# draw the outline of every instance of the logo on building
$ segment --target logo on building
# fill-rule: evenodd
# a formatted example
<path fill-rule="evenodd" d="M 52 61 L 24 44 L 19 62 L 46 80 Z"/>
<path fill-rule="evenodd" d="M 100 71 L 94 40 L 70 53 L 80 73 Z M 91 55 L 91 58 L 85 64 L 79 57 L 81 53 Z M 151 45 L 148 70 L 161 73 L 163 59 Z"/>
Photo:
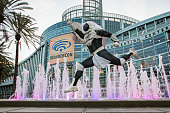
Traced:
<path fill-rule="evenodd" d="M 64 50 L 70 47 L 71 46 L 71 42 L 70 42 L 66 39 L 62 39 L 58 41 L 53 44 L 52 48 L 53 50 L 62 52 Z"/>
<path fill-rule="evenodd" d="M 66 58 L 67 62 L 74 61 L 74 42 L 72 38 L 72 34 L 68 34 L 60 36 L 54 38 L 50 40 L 50 45 L 49 60 L 50 64 L 55 64 L 57 60 L 58 58 L 59 60 L 59 62 L 64 62 L 64 58 Z"/>

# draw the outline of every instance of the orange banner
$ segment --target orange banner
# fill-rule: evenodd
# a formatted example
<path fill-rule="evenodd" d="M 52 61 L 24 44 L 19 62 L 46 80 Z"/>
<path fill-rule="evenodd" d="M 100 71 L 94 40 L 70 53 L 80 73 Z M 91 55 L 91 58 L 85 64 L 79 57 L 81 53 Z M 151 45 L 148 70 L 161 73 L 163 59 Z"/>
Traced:
<path fill-rule="evenodd" d="M 74 61 L 74 42 L 72 38 L 72 34 L 67 34 L 65 35 L 61 35 L 63 36 L 56 37 L 50 40 L 50 45 L 49 60 L 50 64 L 55 64 L 57 60 L 58 58 L 59 60 L 59 62 L 64 62 L 64 59 L 66 56 L 67 62 Z"/>

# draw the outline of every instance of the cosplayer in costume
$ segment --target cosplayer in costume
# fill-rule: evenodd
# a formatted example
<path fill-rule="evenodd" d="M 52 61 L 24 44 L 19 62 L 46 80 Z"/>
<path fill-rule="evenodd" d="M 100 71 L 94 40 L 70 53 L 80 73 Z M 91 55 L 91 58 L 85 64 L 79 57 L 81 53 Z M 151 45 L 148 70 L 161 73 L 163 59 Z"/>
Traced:
<path fill-rule="evenodd" d="M 67 23 L 72 29 L 73 31 L 73 40 L 77 43 L 86 44 L 92 56 L 91 56 L 82 62 L 77 64 L 77 70 L 75 76 L 75 77 L 72 82 L 68 88 L 64 90 L 65 93 L 74 91 L 78 91 L 77 84 L 78 81 L 83 74 L 84 68 L 95 66 L 99 69 L 105 68 L 108 64 L 120 65 L 124 65 L 126 60 L 127 60 L 132 56 L 136 57 L 137 59 L 138 55 L 137 52 L 135 52 L 133 48 L 130 48 L 129 53 L 129 54 L 124 55 L 120 58 L 118 58 L 107 51 L 104 46 L 107 38 L 108 37 L 113 41 L 113 45 L 116 47 L 120 46 L 119 45 L 119 41 L 116 36 L 115 34 L 112 34 L 104 30 L 101 26 L 96 24 L 95 22 L 89 21 L 86 22 L 81 25 L 82 24 L 75 22 L 70 21 L 72 20 L 68 20 Z"/>

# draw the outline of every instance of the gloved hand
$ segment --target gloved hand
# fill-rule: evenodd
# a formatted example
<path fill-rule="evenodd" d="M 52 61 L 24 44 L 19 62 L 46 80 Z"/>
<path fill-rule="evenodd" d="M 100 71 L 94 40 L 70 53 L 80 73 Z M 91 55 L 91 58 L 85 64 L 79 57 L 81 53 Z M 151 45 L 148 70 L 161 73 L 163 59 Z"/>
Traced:
<path fill-rule="evenodd" d="M 71 27 L 73 32 L 78 28 L 76 25 L 76 23 L 75 25 L 73 21 L 72 23 L 72 21 L 68 19 L 67 22 L 67 24 Z"/>
<path fill-rule="evenodd" d="M 112 34 L 110 38 L 113 42 L 119 42 L 118 37 L 117 39 L 116 34 Z"/>
<path fill-rule="evenodd" d="M 66 23 L 70 26 L 71 26 L 72 22 L 69 18 Z"/>
<path fill-rule="evenodd" d="M 113 45 L 116 47 L 119 47 L 119 41 L 117 37 L 116 38 L 116 34 L 112 34 L 110 38 L 114 43 Z"/>
<path fill-rule="evenodd" d="M 119 42 L 114 42 L 113 45 L 115 47 L 119 47 Z"/>

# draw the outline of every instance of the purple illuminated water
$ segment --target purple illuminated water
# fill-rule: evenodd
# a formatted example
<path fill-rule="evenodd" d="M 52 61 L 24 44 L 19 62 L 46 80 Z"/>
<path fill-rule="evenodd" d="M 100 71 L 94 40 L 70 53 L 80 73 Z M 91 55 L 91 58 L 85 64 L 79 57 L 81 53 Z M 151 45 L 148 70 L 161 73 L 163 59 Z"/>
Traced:
<path fill-rule="evenodd" d="M 26 99 L 27 98 L 28 88 L 29 84 L 28 83 L 29 71 L 28 71 L 25 69 L 23 69 L 23 73 L 22 74 L 23 76 L 22 81 L 23 79 L 22 86 L 22 99 Z"/>
<path fill-rule="evenodd" d="M 110 76 L 111 72 L 110 71 L 110 65 L 108 65 L 108 68 L 106 69 L 108 69 L 106 83 L 106 89 L 107 93 L 106 91 L 107 97 L 109 99 L 113 99 L 112 86 L 112 82 Z"/>
<path fill-rule="evenodd" d="M 15 93 L 9 98 L 12 98 L 13 96 L 13 98 L 18 100 L 22 99 L 26 99 L 27 98 L 28 90 L 28 84 L 29 86 L 28 82 L 28 78 L 29 72 L 25 69 L 23 69 L 22 76 L 23 74 L 22 78 L 22 80 L 20 76 L 17 76 L 16 83 L 16 88 Z"/>
<path fill-rule="evenodd" d="M 16 87 L 15 94 L 13 95 L 15 95 L 14 99 L 20 100 L 22 96 L 21 82 L 21 78 L 18 76 L 17 75 L 16 83 Z"/>
<path fill-rule="evenodd" d="M 162 60 L 162 56 L 160 54 L 159 56 L 159 67 L 158 71 L 159 71 L 162 77 L 162 82 L 163 82 L 165 87 L 165 91 L 167 91 L 167 94 L 170 99 L 170 87 L 169 89 L 170 86 L 169 85 L 165 71 Z"/>
<path fill-rule="evenodd" d="M 53 85 L 53 95 L 52 95 L 54 99 L 59 99 L 61 96 L 61 87 L 60 89 L 61 85 L 61 76 L 60 78 L 61 70 L 59 68 L 59 59 L 57 59 L 57 63 L 54 67 L 55 75 L 54 74 Z"/>
<path fill-rule="evenodd" d="M 167 77 L 164 68 L 162 61 L 162 57 L 160 55 L 159 57 L 159 69 L 156 65 L 155 68 L 157 71 L 156 76 L 155 74 L 152 67 L 150 67 L 150 77 L 148 76 L 147 71 L 146 71 L 141 67 L 140 71 L 135 69 L 132 58 L 130 61 L 130 64 L 127 64 L 128 69 L 126 73 L 125 72 L 123 67 L 121 66 L 114 66 L 108 65 L 107 69 L 106 86 L 105 88 L 101 87 L 100 79 L 99 78 L 100 74 L 99 70 L 95 67 L 93 67 L 93 77 L 92 86 L 90 87 L 89 85 L 90 81 L 90 77 L 86 77 L 86 68 L 85 70 L 82 77 L 78 82 L 78 92 L 64 93 L 64 89 L 66 89 L 69 85 L 70 84 L 69 80 L 69 76 L 68 69 L 66 63 L 66 58 L 64 61 L 64 67 L 62 73 L 59 67 L 59 60 L 56 61 L 58 62 L 52 68 L 49 63 L 48 63 L 46 72 L 44 71 L 44 67 L 39 65 L 39 68 L 36 73 L 33 81 L 34 87 L 32 95 L 32 97 L 28 97 L 28 78 L 29 72 L 25 69 L 23 69 L 22 77 L 17 77 L 16 86 L 17 87 L 14 95 L 13 95 L 15 99 L 24 99 L 29 98 L 41 100 L 53 99 L 54 100 L 79 100 L 88 99 L 97 100 L 110 99 L 108 100 L 115 99 L 121 100 L 138 99 L 143 99 L 148 100 L 165 98 L 170 97 L 170 95 Z M 53 68 L 54 68 L 54 74 L 53 76 L 51 71 L 52 69 Z M 163 86 L 163 91 L 162 89 Z"/>
<path fill-rule="evenodd" d="M 158 78 L 156 77 L 154 71 L 153 73 L 153 69 L 151 66 L 150 71 L 151 77 L 150 75 L 151 80 L 151 84 L 152 92 L 151 92 L 153 96 L 153 99 L 157 99 L 161 98 L 160 84 Z"/>
<path fill-rule="evenodd" d="M 150 94 L 152 94 L 151 90 L 152 92 L 151 85 L 150 81 L 147 75 L 147 72 L 142 70 L 142 68 L 140 74 L 141 72 L 141 82 L 143 94 L 143 96 L 145 100 L 149 100 L 152 99 L 152 95 Z"/>
<path fill-rule="evenodd" d="M 126 81 L 127 78 L 124 70 L 122 66 L 119 66 L 118 69 L 120 75 L 119 76 L 119 98 L 120 100 L 128 98 L 127 97 L 127 89 L 126 91 L 127 87 L 126 89 L 126 83 L 127 79 Z"/>
<path fill-rule="evenodd" d="M 101 95 L 100 81 L 99 78 L 100 74 L 98 69 L 94 66 L 93 69 L 93 79 L 92 92 L 92 100 L 99 100 Z"/>
<path fill-rule="evenodd" d="M 64 60 L 64 69 L 62 73 L 62 84 L 61 82 L 62 86 L 62 99 L 64 100 L 66 100 L 64 99 L 69 100 L 69 93 L 64 93 L 64 91 L 68 86 L 69 88 L 69 77 L 68 70 L 66 64 L 66 57 Z"/>
<path fill-rule="evenodd" d="M 116 99 L 117 98 L 116 93 L 117 95 L 117 91 L 118 91 L 116 86 L 117 86 L 118 77 L 118 73 L 115 65 L 113 68 L 112 75 L 113 73 L 113 79 L 112 83 L 113 87 L 112 89 L 113 95 L 113 99 Z"/>
<path fill-rule="evenodd" d="M 87 84 L 88 86 L 89 79 L 86 75 L 86 68 L 83 73 L 83 98 L 90 98 L 90 94 Z"/>

